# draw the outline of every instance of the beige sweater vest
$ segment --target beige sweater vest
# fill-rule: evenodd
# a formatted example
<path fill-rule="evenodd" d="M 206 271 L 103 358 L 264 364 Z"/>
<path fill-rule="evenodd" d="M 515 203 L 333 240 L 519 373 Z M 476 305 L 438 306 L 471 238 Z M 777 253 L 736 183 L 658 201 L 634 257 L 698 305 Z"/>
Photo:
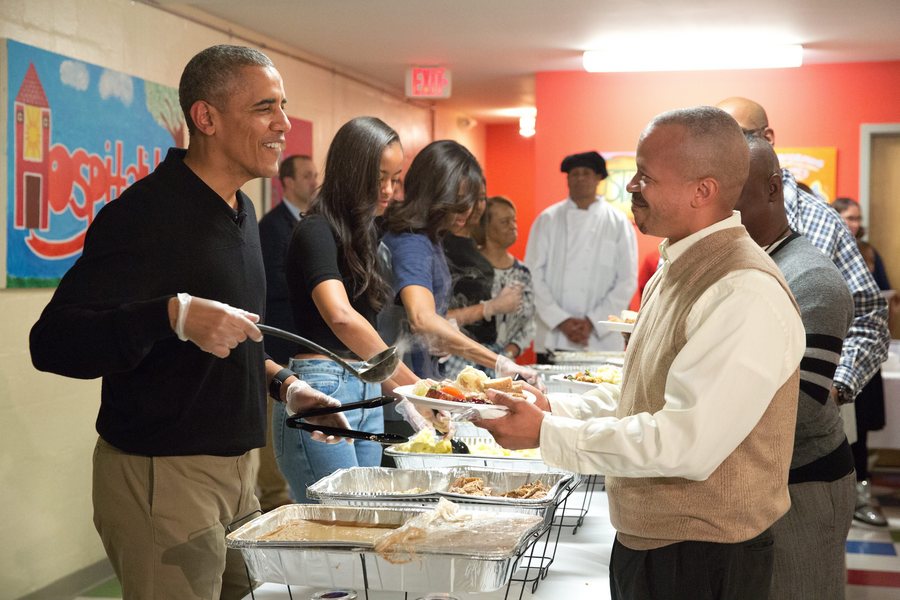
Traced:
<path fill-rule="evenodd" d="M 607 477 L 611 521 L 621 543 L 634 550 L 646 550 L 686 540 L 732 543 L 748 540 L 764 531 L 790 508 L 787 481 L 792 452 L 798 396 L 799 370 L 795 371 L 774 395 L 758 424 L 736 449 L 704 482 L 674 477 L 644 478 Z M 685 323 L 692 306 L 709 287 L 734 270 L 757 269 L 775 277 L 793 301 L 788 287 L 775 264 L 752 240 L 742 226 L 713 232 L 695 244 L 671 264 L 656 298 L 651 297 L 660 280 L 655 277 L 645 291 L 637 331 L 631 337 L 626 354 L 621 401 L 616 414 L 619 418 L 643 412 L 655 413 L 663 407 L 666 376 L 672 362 L 685 343 Z"/>

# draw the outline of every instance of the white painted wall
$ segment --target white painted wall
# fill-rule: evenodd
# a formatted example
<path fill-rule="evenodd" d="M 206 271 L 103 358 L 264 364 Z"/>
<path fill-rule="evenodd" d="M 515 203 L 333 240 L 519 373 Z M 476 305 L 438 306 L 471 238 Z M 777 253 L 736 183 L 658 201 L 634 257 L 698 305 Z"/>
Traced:
<path fill-rule="evenodd" d="M 77 381 L 34 371 L 28 355 L 27 335 L 51 295 L 51 290 L 0 290 L 0 530 L 0 596 L 14 598 L 25 595 L 105 558 L 92 523 L 91 492 L 91 456 L 96 437 L 94 423 L 99 402 L 99 381 Z M 212 44 L 242 42 L 181 17 L 128 0 L 3 0 L 0 4 L 0 36 L 175 87 L 185 62 L 198 51 Z M 468 146 L 479 159 L 484 159 L 484 127 L 460 130 L 454 113 L 413 106 L 374 87 L 273 51 L 267 51 L 283 75 L 291 115 L 313 121 L 315 159 L 322 170 L 328 144 L 337 128 L 351 117 L 367 114 L 380 117 L 397 130 L 407 151 L 407 158 L 431 140 L 433 126 L 436 139 L 453 138 Z M 0 153 L 0 190 L 6 190 L 5 171 L 7 152 L 4 136 Z M 244 188 L 260 207 L 262 182 L 253 182 Z M 0 230 L 0 260 L 6 253 L 5 225 Z M 7 83 L 4 72 L 1 84 L 4 101 Z M 5 217 L 5 204 L 0 212 Z"/>

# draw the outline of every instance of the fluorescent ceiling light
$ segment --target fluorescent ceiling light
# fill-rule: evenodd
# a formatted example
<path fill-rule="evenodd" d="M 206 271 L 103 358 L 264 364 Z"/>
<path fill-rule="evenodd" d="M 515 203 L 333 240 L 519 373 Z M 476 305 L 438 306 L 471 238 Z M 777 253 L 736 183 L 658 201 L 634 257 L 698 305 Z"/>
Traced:
<path fill-rule="evenodd" d="M 589 72 L 635 72 L 660 71 L 729 70 L 764 68 L 778 68 L 799 67 L 802 63 L 802 45 L 783 45 L 763 46 L 758 43 L 748 43 L 725 46 L 714 44 L 692 46 L 672 40 L 668 43 L 655 45 L 639 43 L 583 52 L 584 69 Z"/>

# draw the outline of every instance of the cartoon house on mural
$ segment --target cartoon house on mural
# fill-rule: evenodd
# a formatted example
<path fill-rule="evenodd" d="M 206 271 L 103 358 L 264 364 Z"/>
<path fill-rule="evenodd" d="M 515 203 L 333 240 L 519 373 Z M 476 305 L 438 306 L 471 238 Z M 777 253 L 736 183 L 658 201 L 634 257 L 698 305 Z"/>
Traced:
<path fill-rule="evenodd" d="M 50 107 L 33 63 L 28 68 L 15 100 L 15 197 L 14 228 L 19 229 L 34 229 L 47 230 L 49 225 L 49 196 L 48 183 L 50 127 Z"/>

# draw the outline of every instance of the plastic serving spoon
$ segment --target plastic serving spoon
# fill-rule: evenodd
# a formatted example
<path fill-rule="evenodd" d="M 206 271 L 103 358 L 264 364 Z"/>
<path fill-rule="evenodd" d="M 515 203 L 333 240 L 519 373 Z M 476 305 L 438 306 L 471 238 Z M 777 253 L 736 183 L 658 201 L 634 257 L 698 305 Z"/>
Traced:
<path fill-rule="evenodd" d="M 262 333 L 294 342 L 328 357 L 343 368 L 362 380 L 371 383 L 379 383 L 389 378 L 397 368 L 399 361 L 396 347 L 390 347 L 365 361 L 359 369 L 355 368 L 333 352 L 301 336 L 267 325 L 257 324 L 258 328 Z"/>

